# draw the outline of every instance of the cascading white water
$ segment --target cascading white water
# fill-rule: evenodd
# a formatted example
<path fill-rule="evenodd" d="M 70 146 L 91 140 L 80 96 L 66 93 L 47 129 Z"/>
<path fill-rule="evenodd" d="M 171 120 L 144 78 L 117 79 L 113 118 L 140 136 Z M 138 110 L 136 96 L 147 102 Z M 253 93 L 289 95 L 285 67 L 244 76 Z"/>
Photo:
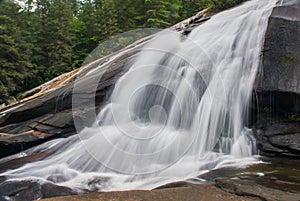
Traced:
<path fill-rule="evenodd" d="M 241 6 L 218 14 L 197 28 L 186 38 L 172 32 L 166 31 L 159 34 L 142 50 L 127 73 L 119 79 L 112 94 L 110 102 L 98 115 L 98 121 L 90 128 L 85 128 L 77 136 L 51 141 L 40 146 L 30 151 L 45 150 L 51 150 L 51 155 L 41 161 L 25 165 L 20 168 L 3 173 L 8 179 L 33 179 L 46 180 L 78 189 L 97 189 L 103 191 L 133 189 L 150 189 L 171 182 L 195 177 L 206 171 L 226 166 L 238 166 L 251 163 L 255 160 L 251 157 L 254 152 L 250 129 L 245 128 L 245 120 L 256 74 L 258 69 L 261 50 L 269 16 L 276 3 L 276 0 L 252 0 Z"/>

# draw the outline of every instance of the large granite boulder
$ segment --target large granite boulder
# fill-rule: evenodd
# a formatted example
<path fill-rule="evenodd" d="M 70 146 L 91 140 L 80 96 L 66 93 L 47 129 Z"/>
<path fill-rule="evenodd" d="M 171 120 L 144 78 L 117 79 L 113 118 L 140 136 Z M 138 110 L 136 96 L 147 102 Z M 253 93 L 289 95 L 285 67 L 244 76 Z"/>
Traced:
<path fill-rule="evenodd" d="M 255 85 L 254 97 L 256 103 L 258 103 L 256 118 L 257 122 L 255 131 L 259 147 L 262 155 L 281 156 L 286 156 L 300 158 L 300 136 L 299 132 L 300 116 L 300 2 L 296 0 L 284 0 L 279 2 L 277 7 L 272 12 L 266 34 L 262 57 L 261 66 Z"/>
<path fill-rule="evenodd" d="M 299 80 L 300 74 L 300 36 L 300 1 L 285 1 L 283 1 L 283 5 L 275 8 L 274 9 L 269 20 L 269 23 L 265 38 L 263 53 L 262 67 L 259 75 L 256 89 L 259 91 L 269 91 L 286 92 L 300 94 L 300 84 Z"/>

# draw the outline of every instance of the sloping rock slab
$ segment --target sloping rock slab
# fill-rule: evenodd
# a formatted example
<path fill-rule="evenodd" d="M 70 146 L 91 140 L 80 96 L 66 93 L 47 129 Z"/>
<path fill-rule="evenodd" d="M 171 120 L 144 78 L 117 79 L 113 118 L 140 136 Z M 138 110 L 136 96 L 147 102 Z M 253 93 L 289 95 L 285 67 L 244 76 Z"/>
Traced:
<path fill-rule="evenodd" d="M 288 192 L 281 190 L 276 189 L 257 184 L 257 182 L 246 180 L 234 179 L 236 180 L 222 179 L 217 179 L 216 182 L 216 186 L 225 191 L 239 196 L 246 196 L 259 199 L 259 200 L 266 201 L 282 201 L 286 200 L 293 201 L 299 201 L 300 196 L 300 192 Z"/>
<path fill-rule="evenodd" d="M 185 200 L 194 201 L 243 201 L 249 201 L 258 200 L 253 198 L 243 197 L 237 196 L 226 192 L 218 188 L 213 185 L 198 185 L 200 186 L 195 186 L 176 188 L 161 189 L 157 190 L 149 191 L 130 191 L 118 192 L 100 193 L 96 193 L 83 195 L 60 197 L 48 199 L 45 199 L 45 201 L 80 201 L 84 200 L 93 201 L 105 201 L 109 200 L 120 201 L 178 201 L 187 201 Z"/>
<path fill-rule="evenodd" d="M 67 84 L 45 94 L 28 101 L 7 111 L 3 111 L 0 114 L 0 138 L 0 158 L 6 156 L 13 154 L 55 138 L 66 137 L 76 134 L 76 129 L 73 120 L 73 114 L 77 119 L 84 119 L 86 115 L 88 115 L 91 110 L 96 111 L 104 105 L 111 88 L 119 77 L 124 73 L 123 68 L 126 70 L 126 62 L 131 58 L 132 54 L 135 54 L 140 47 L 138 45 L 128 52 L 124 52 L 113 64 L 107 64 L 110 57 L 101 59 L 95 63 L 93 63 L 89 66 L 85 67 L 77 77 L 80 81 L 80 85 L 81 89 L 77 95 L 79 97 L 76 103 L 72 104 L 74 80 Z M 106 69 L 99 84 L 94 92 L 89 83 L 98 80 L 97 73 L 93 73 L 87 76 L 83 77 L 90 70 L 99 66 L 97 64 L 105 65 L 100 70 Z M 97 105 L 90 105 L 94 100 Z M 34 134 L 40 133 L 44 135 L 37 136 Z M 114 57 L 117 53 L 110 56 Z M 143 42 L 147 40 L 145 38 Z"/>

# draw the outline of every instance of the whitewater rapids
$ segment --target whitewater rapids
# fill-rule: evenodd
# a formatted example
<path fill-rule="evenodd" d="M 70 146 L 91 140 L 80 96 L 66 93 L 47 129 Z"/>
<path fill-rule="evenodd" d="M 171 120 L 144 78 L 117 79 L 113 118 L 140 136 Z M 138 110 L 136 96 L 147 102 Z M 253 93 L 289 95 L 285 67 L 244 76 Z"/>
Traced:
<path fill-rule="evenodd" d="M 277 2 L 273 0 L 253 0 L 233 9 L 217 14 L 200 26 L 193 30 L 188 37 L 169 31 L 165 31 L 158 34 L 151 40 L 135 58 L 128 72 L 118 80 L 107 105 L 97 116 L 97 120 L 92 127 L 86 128 L 76 135 L 65 139 L 54 140 L 24 152 L 28 155 L 40 151 L 50 153 L 45 159 L 2 173 L 8 180 L 22 180 L 31 179 L 43 182 L 52 182 L 58 185 L 67 186 L 77 190 L 95 190 L 102 191 L 144 189 L 151 189 L 167 183 L 195 178 L 201 174 L 217 168 L 228 167 L 241 167 L 258 161 L 253 156 L 256 152 L 255 143 L 250 129 L 246 128 L 249 106 L 255 79 L 258 70 L 262 48 L 270 14 Z"/>

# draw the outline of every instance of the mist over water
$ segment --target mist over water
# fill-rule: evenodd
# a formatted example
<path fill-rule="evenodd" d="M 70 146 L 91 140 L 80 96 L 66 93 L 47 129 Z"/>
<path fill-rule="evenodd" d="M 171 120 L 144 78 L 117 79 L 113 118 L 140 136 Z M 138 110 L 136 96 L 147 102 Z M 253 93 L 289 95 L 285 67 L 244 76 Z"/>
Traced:
<path fill-rule="evenodd" d="M 243 5 L 216 15 L 193 31 L 189 36 L 185 37 L 177 33 L 169 31 L 161 32 L 148 43 L 134 60 L 128 72 L 117 81 L 109 102 L 97 116 L 97 120 L 92 127 L 83 129 L 78 135 L 63 139 L 54 140 L 27 151 L 27 154 L 45 150 L 49 155 L 43 160 L 25 165 L 19 168 L 2 173 L 9 179 L 37 179 L 43 182 L 50 181 L 60 185 L 68 186 L 78 190 L 83 189 L 105 191 L 135 189 L 151 189 L 170 182 L 194 178 L 203 173 L 214 169 L 228 166 L 239 167 L 256 162 L 252 156 L 256 153 L 255 143 L 250 129 L 245 126 L 253 86 L 259 65 L 261 51 L 268 22 L 272 9 L 276 5 L 276 0 L 252 0 Z"/>

